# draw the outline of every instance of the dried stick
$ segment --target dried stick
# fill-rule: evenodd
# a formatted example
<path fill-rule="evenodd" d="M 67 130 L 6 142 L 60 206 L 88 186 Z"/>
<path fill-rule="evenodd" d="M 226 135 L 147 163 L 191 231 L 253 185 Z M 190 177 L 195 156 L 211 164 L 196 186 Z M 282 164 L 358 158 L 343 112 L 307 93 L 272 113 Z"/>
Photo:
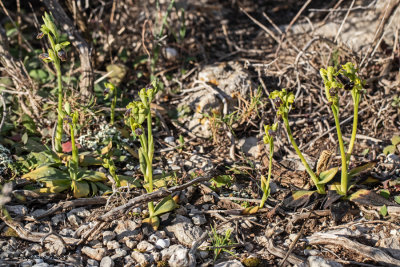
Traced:
<path fill-rule="evenodd" d="M 165 188 L 160 189 L 156 191 L 139 196 L 132 199 L 127 203 L 123 205 L 117 207 L 109 211 L 103 215 L 97 217 L 96 220 L 101 221 L 110 221 L 114 220 L 123 215 L 125 211 L 138 205 L 166 197 L 174 192 L 181 191 L 194 184 L 210 180 L 212 178 L 217 175 L 218 175 L 219 171 L 212 171 L 204 175 L 192 180 L 182 185 L 177 186 L 170 188 L 165 189 Z"/>
<path fill-rule="evenodd" d="M 400 260 L 396 259 L 392 257 L 388 254 L 377 248 L 368 246 L 358 242 L 350 240 L 350 239 L 345 237 L 332 234 L 324 233 L 316 233 L 306 239 L 310 245 L 332 245 L 341 247 L 352 252 L 371 259 L 377 262 L 386 266 L 400 266 Z"/>

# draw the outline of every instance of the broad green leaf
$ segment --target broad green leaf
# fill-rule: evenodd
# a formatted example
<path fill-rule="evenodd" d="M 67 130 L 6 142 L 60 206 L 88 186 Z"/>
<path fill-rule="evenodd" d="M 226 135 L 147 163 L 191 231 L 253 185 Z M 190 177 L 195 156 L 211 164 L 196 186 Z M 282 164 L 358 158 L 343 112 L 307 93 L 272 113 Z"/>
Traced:
<path fill-rule="evenodd" d="M 383 205 L 380 209 L 380 213 L 383 217 L 387 216 L 388 213 L 386 205 Z"/>
<path fill-rule="evenodd" d="M 91 191 L 92 191 L 92 195 L 96 195 L 98 191 L 98 189 L 95 183 L 90 183 Z"/>
<path fill-rule="evenodd" d="M 319 176 L 320 180 L 318 183 L 319 184 L 325 184 L 332 180 L 338 171 L 338 169 L 340 168 L 336 167 L 325 171 L 321 172 Z"/>
<path fill-rule="evenodd" d="M 242 210 L 241 213 L 243 215 L 249 215 L 257 213 L 258 209 L 259 211 L 259 206 L 252 206 L 254 207 L 249 207 Z"/>
<path fill-rule="evenodd" d="M 348 172 L 348 179 L 350 180 L 354 177 L 358 175 L 362 172 L 372 168 L 376 165 L 376 162 L 369 162 L 369 163 L 356 167 L 352 169 Z"/>
<path fill-rule="evenodd" d="M 51 177 L 41 178 L 37 179 L 37 181 L 45 184 L 47 186 L 45 187 L 62 186 L 67 186 L 69 187 L 71 183 L 71 181 L 68 175 L 66 174 L 65 173 L 65 178 L 55 178 Z"/>
<path fill-rule="evenodd" d="M 155 216 L 172 211 L 177 207 L 177 205 L 171 196 L 172 195 L 169 195 L 162 200 L 156 205 L 155 210 L 153 215 Z"/>
<path fill-rule="evenodd" d="M 394 145 L 388 145 L 390 146 L 386 146 L 383 151 L 384 154 L 386 155 L 390 154 L 394 154 L 396 151 L 396 146 Z"/>
<path fill-rule="evenodd" d="M 395 196 L 394 199 L 397 204 L 400 204 L 400 196 Z"/>
<path fill-rule="evenodd" d="M 99 190 L 104 192 L 111 191 L 111 188 L 108 186 L 100 182 L 94 182 L 94 185 L 95 183 L 98 189 Z"/>
<path fill-rule="evenodd" d="M 74 197 L 77 198 L 85 197 L 89 195 L 90 193 L 90 188 L 88 183 L 84 181 L 72 181 L 73 187 L 72 185 Z"/>
<path fill-rule="evenodd" d="M 393 136 L 391 140 L 393 146 L 394 145 L 395 146 L 400 143 L 400 136 L 396 135 L 394 136 Z"/>
<path fill-rule="evenodd" d="M 379 191 L 379 194 L 386 199 L 389 199 L 390 195 L 390 194 L 389 190 L 385 189 L 383 189 Z"/>
<path fill-rule="evenodd" d="M 40 193 L 48 194 L 51 193 L 61 193 L 61 192 L 66 190 L 70 188 L 70 185 L 63 185 L 65 186 L 60 185 L 58 186 L 46 187 L 32 190 L 33 192 Z"/>
<path fill-rule="evenodd" d="M 217 176 L 212 179 L 211 178 L 211 182 L 213 189 L 222 187 L 223 186 L 230 187 L 232 183 L 233 179 L 231 175 L 221 175 Z"/>
<path fill-rule="evenodd" d="M 106 66 L 106 68 L 107 72 L 111 72 L 109 76 L 109 80 L 116 86 L 118 86 L 121 82 L 125 76 L 127 72 L 127 68 L 125 65 L 121 64 L 113 64 Z"/>
<path fill-rule="evenodd" d="M 95 171 L 91 170 L 82 170 L 78 172 L 78 179 L 83 180 L 81 179 L 93 182 L 97 182 L 106 181 L 108 180 L 105 173 Z"/>
<path fill-rule="evenodd" d="M 23 179 L 37 180 L 39 179 L 48 178 L 55 179 L 60 178 L 64 178 L 66 177 L 66 173 L 56 168 L 48 166 L 42 166 L 44 167 L 40 167 L 35 170 L 28 173 L 22 176 Z"/>

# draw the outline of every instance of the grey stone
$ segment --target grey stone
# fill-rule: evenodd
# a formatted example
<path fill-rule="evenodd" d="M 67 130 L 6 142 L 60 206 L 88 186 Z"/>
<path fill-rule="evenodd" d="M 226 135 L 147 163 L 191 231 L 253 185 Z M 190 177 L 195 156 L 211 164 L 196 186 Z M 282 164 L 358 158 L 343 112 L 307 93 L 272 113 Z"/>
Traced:
<path fill-rule="evenodd" d="M 143 240 L 145 241 L 141 241 L 139 244 L 138 243 L 136 248 L 141 252 L 150 252 L 155 250 L 155 246 L 147 241 Z"/>
<path fill-rule="evenodd" d="M 130 239 L 127 239 L 125 242 L 126 246 L 131 249 L 136 248 L 136 247 L 138 243 L 138 241 Z"/>
<path fill-rule="evenodd" d="M 33 223 L 28 223 L 24 225 L 24 228 L 29 231 L 32 232 L 37 231 L 38 227 L 37 224 Z"/>
<path fill-rule="evenodd" d="M 307 261 L 309 265 L 309 267 L 342 267 L 343 265 L 337 262 L 329 260 L 327 260 L 321 257 L 315 256 L 312 256 L 308 257 Z"/>
<path fill-rule="evenodd" d="M 123 249 L 119 248 L 115 249 L 115 254 L 110 257 L 114 260 L 119 258 L 124 257 L 127 255 L 127 251 Z"/>
<path fill-rule="evenodd" d="M 258 145 L 259 139 L 255 137 L 246 137 L 248 138 L 243 138 L 239 140 L 238 144 L 238 148 L 246 154 L 244 155 L 255 157 L 253 158 L 258 158 L 260 155 L 260 148 Z"/>
<path fill-rule="evenodd" d="M 73 213 L 68 213 L 67 216 L 67 218 L 71 225 L 75 227 L 80 227 L 82 223 L 82 219 L 75 214 Z"/>
<path fill-rule="evenodd" d="M 114 261 L 110 258 L 112 257 L 110 257 L 106 256 L 108 257 L 103 257 L 100 263 L 100 267 L 113 267 L 114 265 Z"/>
<path fill-rule="evenodd" d="M 32 266 L 33 267 L 47 267 L 50 265 L 44 262 L 41 263 L 39 263 Z"/>
<path fill-rule="evenodd" d="M 105 244 L 109 241 L 113 240 L 116 236 L 115 232 L 111 231 L 104 231 L 102 235 L 103 237 L 103 244 Z"/>
<path fill-rule="evenodd" d="M 20 263 L 19 267 L 32 267 L 32 261 L 28 260 L 30 261 L 27 261 Z"/>
<path fill-rule="evenodd" d="M 307 256 L 316 256 L 321 253 L 320 252 L 320 251 L 313 249 L 305 249 L 304 251 L 304 255 Z"/>
<path fill-rule="evenodd" d="M 78 237 L 77 238 L 82 236 L 86 231 L 90 231 L 90 225 L 87 223 L 83 224 L 81 224 L 76 230 L 74 234 L 74 237 Z M 76 218 L 80 220 L 82 220 L 78 218 L 80 217 L 77 217 L 77 216 L 73 214 L 74 215 L 70 215 L 75 217 L 73 218 Z"/>
<path fill-rule="evenodd" d="M 23 216 L 27 214 L 28 212 L 28 210 L 26 206 L 22 205 L 5 205 L 5 207 L 9 212 L 14 214 L 17 215 Z"/>
<path fill-rule="evenodd" d="M 116 242 L 118 241 L 113 240 L 112 241 L 108 241 L 106 245 L 107 245 L 107 249 L 110 250 L 114 250 L 118 248 L 120 248 L 120 243 Z"/>
<path fill-rule="evenodd" d="M 69 228 L 63 228 L 59 233 L 60 235 L 68 237 L 71 237 L 75 235 L 75 231 Z"/>
<path fill-rule="evenodd" d="M 198 226 L 195 226 L 191 223 L 178 219 L 178 215 L 173 221 L 171 225 L 165 226 L 168 231 L 173 233 L 179 242 L 187 246 L 191 247 L 192 243 L 196 240 L 203 234 L 203 230 Z M 184 218 L 186 217 L 180 216 Z"/>
<path fill-rule="evenodd" d="M 61 213 L 59 214 L 58 214 L 54 216 L 51 218 L 52 224 L 52 225 L 56 225 L 55 226 L 65 221 L 66 217 L 65 214 Z"/>
<path fill-rule="evenodd" d="M 126 237 L 131 237 L 133 238 L 139 235 L 140 231 L 139 225 L 135 222 L 131 220 L 120 220 L 122 221 L 118 221 L 118 224 L 114 230 L 116 232 L 118 241 L 123 238 Z"/>
<path fill-rule="evenodd" d="M 131 254 L 131 256 L 139 265 L 146 266 L 153 262 L 152 259 L 152 258 L 149 254 L 143 253 L 141 253 L 137 251 L 133 251 Z"/>
<path fill-rule="evenodd" d="M 45 213 L 47 211 L 43 209 L 36 209 L 38 210 L 34 210 L 33 213 L 32 211 L 30 215 L 33 217 L 37 217 Z"/>
<path fill-rule="evenodd" d="M 399 236 L 395 235 L 387 238 L 380 239 L 376 244 L 376 246 L 383 248 L 392 256 L 397 259 L 400 259 L 400 243 Z"/>
<path fill-rule="evenodd" d="M 236 260 L 229 260 L 231 261 L 222 262 L 215 265 L 213 266 L 216 267 L 244 267 L 244 266 L 240 261 Z"/>
<path fill-rule="evenodd" d="M 60 241 L 56 241 L 53 243 L 46 243 L 45 246 L 49 251 L 50 254 L 54 254 L 59 256 L 65 254 L 66 252 L 66 248 L 62 242 Z"/>
<path fill-rule="evenodd" d="M 82 248 L 81 252 L 89 257 L 89 258 L 94 259 L 98 261 L 102 261 L 100 260 L 105 256 L 106 252 L 106 249 L 104 248 L 100 248 L 94 249 L 86 246 Z"/>
<path fill-rule="evenodd" d="M 88 259 L 87 261 L 87 265 L 94 266 L 99 266 L 99 265 L 98 261 L 97 261 L 93 259 Z"/>
<path fill-rule="evenodd" d="M 90 211 L 89 211 L 83 207 L 79 207 L 81 208 L 76 208 L 71 210 L 71 211 L 67 213 L 67 217 L 69 215 L 75 214 L 80 217 L 82 218 L 86 218 L 86 217 L 90 216 Z"/>
<path fill-rule="evenodd" d="M 185 267 L 189 266 L 189 259 L 188 254 L 189 250 L 183 246 L 181 245 L 173 245 L 168 248 L 161 251 L 162 259 L 164 261 L 168 260 L 168 263 L 170 267 Z"/>
<path fill-rule="evenodd" d="M 39 259 L 34 259 L 36 265 L 37 264 L 45 262 L 42 260 L 44 259 L 37 258 Z"/>
<path fill-rule="evenodd" d="M 168 247 L 169 247 L 170 243 L 170 240 L 168 239 L 158 239 L 155 244 L 157 249 L 164 249 Z"/>
<path fill-rule="evenodd" d="M 207 223 L 207 221 L 204 215 L 202 214 L 197 214 L 193 216 L 192 219 L 193 223 L 196 225 L 202 225 L 206 223 Z"/>
<path fill-rule="evenodd" d="M 175 138 L 173 136 L 169 136 L 164 138 L 164 142 L 165 142 L 171 145 L 175 145 Z"/>

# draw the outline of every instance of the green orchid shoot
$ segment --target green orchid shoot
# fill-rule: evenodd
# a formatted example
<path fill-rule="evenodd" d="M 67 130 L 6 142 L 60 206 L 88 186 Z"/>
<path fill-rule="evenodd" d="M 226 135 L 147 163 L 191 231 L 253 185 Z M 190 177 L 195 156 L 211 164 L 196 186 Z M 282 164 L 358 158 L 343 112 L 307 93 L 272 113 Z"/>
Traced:
<path fill-rule="evenodd" d="M 289 125 L 288 114 L 291 108 L 295 98 L 294 94 L 285 90 L 287 89 L 282 89 L 281 91 L 275 90 L 270 94 L 270 98 L 274 100 L 277 108 L 277 114 L 278 118 L 282 118 L 291 143 L 300 159 L 310 177 L 317 188 L 317 192 L 320 194 L 326 194 L 325 190 L 324 185 L 319 183 L 319 179 L 315 173 L 308 164 L 297 145 L 295 141 Z"/>
<path fill-rule="evenodd" d="M 67 57 L 66 53 L 64 49 L 66 47 L 70 44 L 68 41 L 64 42 L 60 42 L 60 35 L 58 30 L 54 22 L 52 15 L 46 12 L 42 18 L 44 23 L 41 27 L 41 31 L 37 36 L 38 40 L 46 36 L 47 36 L 50 47 L 48 49 L 47 53 L 40 54 L 39 58 L 46 63 L 52 62 L 56 70 L 58 86 L 58 114 L 57 127 L 55 139 L 55 148 L 54 148 L 56 152 L 62 152 L 61 142 L 62 134 L 63 115 L 62 114 L 62 101 L 63 95 L 62 82 L 61 61 L 66 61 Z"/>
<path fill-rule="evenodd" d="M 264 125 L 265 134 L 264 135 L 263 140 L 264 144 L 268 144 L 269 146 L 269 163 L 268 176 L 267 180 L 262 174 L 261 179 L 261 187 L 263 191 L 263 195 L 259 207 L 262 209 L 270 193 L 270 182 L 272 171 L 272 164 L 274 149 L 274 139 L 278 125 L 278 123 L 274 123 L 272 126 L 268 125 Z"/>
<path fill-rule="evenodd" d="M 117 99 L 117 88 L 111 83 L 105 83 L 106 90 L 104 91 L 105 97 L 105 99 L 109 99 L 108 98 L 112 99 L 111 102 L 111 113 L 110 124 L 112 125 L 114 124 L 115 112 L 116 105 Z"/>
<path fill-rule="evenodd" d="M 70 107 L 70 105 L 67 101 L 64 106 L 65 113 L 63 116 L 63 120 L 69 125 L 70 129 L 71 142 L 72 150 L 72 156 L 70 160 L 68 162 L 68 169 L 70 176 L 71 180 L 71 186 L 73 191 L 75 192 L 77 187 L 75 183 L 77 182 L 77 177 L 79 169 L 79 162 L 78 149 L 76 145 L 75 138 L 76 128 L 78 121 L 79 115 L 77 111 L 76 111 L 72 113 Z"/>
<path fill-rule="evenodd" d="M 154 153 L 154 143 L 152 131 L 152 120 L 150 108 L 150 104 L 154 99 L 159 87 L 159 82 L 155 79 L 151 85 L 140 90 L 139 95 L 141 101 L 133 101 L 127 105 L 127 111 L 125 114 L 126 119 L 125 122 L 130 128 L 134 137 L 139 139 L 141 146 L 139 149 L 139 153 L 140 169 L 144 176 L 144 179 L 147 184 L 146 189 L 149 194 L 154 191 L 153 179 L 153 169 L 152 165 Z M 152 201 L 148 203 L 149 213 L 149 217 L 143 221 L 150 224 L 156 229 L 159 225 L 159 220 L 158 215 L 173 210 L 176 206 L 176 204 L 170 195 L 163 200 L 155 207 Z M 147 134 L 143 125 L 146 120 L 147 122 Z"/>
<path fill-rule="evenodd" d="M 321 68 L 320 74 L 323 79 L 325 87 L 325 93 L 331 107 L 334 116 L 341 156 L 342 168 L 340 189 L 339 193 L 346 195 L 349 188 L 349 181 L 348 168 L 350 161 L 351 154 L 353 150 L 355 142 L 358 123 L 358 112 L 359 104 L 363 87 L 363 82 L 356 73 L 357 70 L 352 63 L 348 62 L 337 72 L 331 65 L 326 69 Z M 350 90 L 352 96 L 354 107 L 353 125 L 351 137 L 348 149 L 346 154 L 339 120 L 339 90 L 341 89 Z M 344 77 L 346 77 L 350 82 L 346 82 Z"/>

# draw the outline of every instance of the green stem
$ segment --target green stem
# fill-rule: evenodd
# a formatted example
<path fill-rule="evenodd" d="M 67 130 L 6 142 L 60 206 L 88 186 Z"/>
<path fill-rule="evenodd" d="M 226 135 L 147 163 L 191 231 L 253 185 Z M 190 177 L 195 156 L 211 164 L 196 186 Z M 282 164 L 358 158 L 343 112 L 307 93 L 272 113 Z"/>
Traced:
<path fill-rule="evenodd" d="M 340 126 L 338 111 L 338 109 L 337 105 L 333 104 L 331 107 L 334 116 L 336 129 L 337 131 L 338 138 L 341 156 L 342 165 L 341 176 L 341 191 L 342 193 L 347 194 L 348 185 L 347 164 L 347 160 L 344 145 L 341 131 Z"/>
<path fill-rule="evenodd" d="M 325 190 L 324 185 L 322 185 L 318 184 L 319 180 L 315 173 L 312 170 L 305 159 L 297 145 L 294 139 L 290 128 L 288 119 L 286 114 L 286 116 L 282 116 L 289 138 L 295 150 L 299 157 L 307 172 L 310 176 L 317 188 L 317 192 L 320 194 L 326 194 Z"/>
<path fill-rule="evenodd" d="M 270 153 L 269 154 L 269 163 L 268 176 L 266 185 L 262 185 L 263 192 L 263 196 L 259 207 L 262 208 L 263 208 L 266 201 L 268 197 L 268 193 L 269 189 L 270 181 L 272 173 L 272 160 L 273 160 L 274 144 L 273 139 L 272 136 L 269 142 Z"/>
<path fill-rule="evenodd" d="M 117 100 L 116 89 L 113 93 L 114 95 L 111 105 L 111 120 L 110 122 L 112 126 L 114 124 L 115 112 L 116 102 Z"/>
<path fill-rule="evenodd" d="M 357 127 L 358 123 L 358 110 L 359 106 L 360 96 L 358 93 L 354 93 L 354 96 L 352 93 L 353 99 L 354 109 L 352 134 L 347 153 L 347 162 L 351 161 L 350 160 L 350 157 L 352 153 L 354 146 L 356 138 Z"/>
<path fill-rule="evenodd" d="M 71 178 L 72 180 L 76 180 L 77 176 L 77 172 L 79 163 L 78 150 L 76 146 L 75 139 L 75 135 L 74 137 L 75 132 L 75 128 L 76 128 L 74 124 L 70 124 L 71 143 L 72 149 L 72 161 L 71 159 L 72 167 L 70 164 L 71 171 L 70 169 Z"/>
<path fill-rule="evenodd" d="M 62 87 L 62 75 L 60 66 L 60 62 L 58 60 L 54 62 L 54 64 L 56 69 L 58 85 L 58 114 L 57 127 L 55 139 L 55 148 L 56 152 L 62 152 L 62 148 L 61 143 L 63 127 L 62 126 L 63 124 L 62 107 L 63 92 Z"/>
<path fill-rule="evenodd" d="M 147 158 L 148 162 L 147 167 L 147 175 L 149 187 L 149 193 L 153 192 L 153 173 L 152 162 L 154 150 L 153 136 L 152 133 L 152 121 L 150 105 L 149 103 L 149 111 L 147 115 L 147 128 L 148 132 L 147 137 L 148 137 L 147 144 L 148 145 L 147 152 Z M 154 211 L 154 204 L 151 200 L 148 204 L 150 216 L 150 218 L 153 217 Z"/>

